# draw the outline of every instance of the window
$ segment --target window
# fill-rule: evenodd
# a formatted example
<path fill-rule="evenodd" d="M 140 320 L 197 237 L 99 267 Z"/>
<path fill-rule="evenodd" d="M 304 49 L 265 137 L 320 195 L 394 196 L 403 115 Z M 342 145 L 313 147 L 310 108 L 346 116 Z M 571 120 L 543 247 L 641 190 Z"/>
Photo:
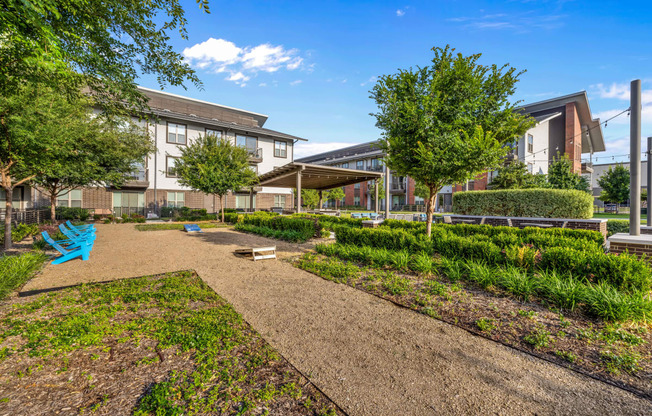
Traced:
<path fill-rule="evenodd" d="M 173 207 L 180 208 L 184 206 L 185 206 L 185 197 L 184 192 L 167 192 L 167 206 L 169 207 Z"/>
<path fill-rule="evenodd" d="M 527 150 L 529 153 L 533 153 L 533 135 L 529 134 L 528 133 L 527 142 Z"/>
<path fill-rule="evenodd" d="M 285 202 L 286 200 L 285 195 L 275 195 L 274 198 L 274 207 L 286 208 L 285 207 Z"/>
<path fill-rule="evenodd" d="M 21 207 L 22 194 L 23 188 L 14 188 L 12 195 L 12 208 L 16 209 L 20 209 Z M 0 188 L 0 211 L 5 210 L 6 198 L 6 194 L 4 190 Z"/>
<path fill-rule="evenodd" d="M 371 160 L 371 169 L 375 171 L 380 169 L 382 166 L 380 163 L 380 159 L 376 158 Z"/>
<path fill-rule="evenodd" d="M 354 189 L 360 189 L 360 183 L 356 183 L 355 185 L 354 183 Z"/>
<path fill-rule="evenodd" d="M 57 206 L 62 207 L 71 207 L 82 208 L 82 190 L 76 189 L 77 190 L 72 190 L 61 195 L 57 196 Z"/>
<path fill-rule="evenodd" d="M 144 202 L 144 192 L 113 191 L 113 202 L 114 214 L 118 216 L 125 214 L 130 215 L 135 213 L 141 215 L 145 215 Z"/>
<path fill-rule="evenodd" d="M 177 177 L 173 170 L 176 165 L 177 157 L 170 156 L 166 156 L 166 176 L 171 177 Z"/>
<path fill-rule="evenodd" d="M 244 195 L 235 195 L 235 208 L 237 209 L 246 210 L 250 209 L 250 196 L 251 195 L 248 194 Z M 256 197 L 254 194 L 253 201 L 253 207 L 255 210 L 256 202 Z"/>
<path fill-rule="evenodd" d="M 356 169 L 359 170 L 364 170 L 364 160 L 360 160 L 356 161 Z"/>
<path fill-rule="evenodd" d="M 344 168 L 349 168 L 349 164 L 348 162 L 346 163 L 342 163 L 341 167 Z"/>
<path fill-rule="evenodd" d="M 354 205 L 356 206 L 360 206 L 360 198 L 359 196 L 355 196 L 354 199 Z"/>
<path fill-rule="evenodd" d="M 528 163 L 527 166 L 528 171 L 531 175 L 533 172 L 533 167 L 534 167 L 533 163 Z"/>
<path fill-rule="evenodd" d="M 257 138 L 243 135 L 236 135 L 236 145 L 247 149 L 249 153 L 255 153 L 257 148 Z"/>
<path fill-rule="evenodd" d="M 167 136 L 167 142 L 172 143 L 186 145 L 186 125 L 173 123 L 168 122 L 167 127 L 168 131 Z"/>
<path fill-rule="evenodd" d="M 274 155 L 275 157 L 279 157 L 286 158 L 287 156 L 287 142 L 283 141 L 276 141 L 275 139 L 274 144 Z"/>
<path fill-rule="evenodd" d="M 205 131 L 205 135 L 212 135 L 220 139 L 222 138 L 222 132 L 223 131 L 206 128 Z"/>

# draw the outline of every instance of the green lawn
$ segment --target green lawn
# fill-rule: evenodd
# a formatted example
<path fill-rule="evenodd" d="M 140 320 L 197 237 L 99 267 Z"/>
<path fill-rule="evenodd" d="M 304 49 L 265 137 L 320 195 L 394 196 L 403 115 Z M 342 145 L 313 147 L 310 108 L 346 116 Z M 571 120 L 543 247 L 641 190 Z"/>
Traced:
<path fill-rule="evenodd" d="M 617 214 L 613 213 L 594 213 L 593 218 L 597 218 L 598 219 L 602 218 L 609 219 L 618 219 L 629 220 L 629 214 L 627 213 L 621 213 Z M 641 216 L 641 222 L 642 224 L 646 224 L 647 220 L 647 215 L 643 214 Z"/>

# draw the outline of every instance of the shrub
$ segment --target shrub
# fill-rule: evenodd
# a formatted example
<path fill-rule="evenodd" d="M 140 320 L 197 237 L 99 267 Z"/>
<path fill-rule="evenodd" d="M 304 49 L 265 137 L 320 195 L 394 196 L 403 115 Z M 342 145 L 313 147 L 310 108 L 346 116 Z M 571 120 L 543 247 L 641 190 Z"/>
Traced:
<path fill-rule="evenodd" d="M 301 240 L 305 241 L 311 238 L 319 229 L 316 230 L 315 220 L 274 215 L 270 213 L 262 212 L 260 213 L 244 215 L 241 222 L 243 223 L 260 227 L 266 227 L 277 230 L 288 231 L 294 231 L 301 235 Z"/>
<path fill-rule="evenodd" d="M 373 247 L 399 251 L 404 249 L 412 253 L 420 252 L 422 251 L 430 254 L 433 252 L 432 245 L 430 241 L 425 234 L 415 235 L 402 230 L 393 230 L 378 228 L 379 229 L 353 228 L 339 225 L 335 229 L 337 243 L 350 244 L 358 246 L 369 246 Z"/>
<path fill-rule="evenodd" d="M 28 224 L 20 223 L 12 228 L 12 242 L 19 242 L 28 236 L 36 234 L 39 232 L 39 227 L 35 224 Z M 0 242 L 4 242 L 4 230 L 0 230 Z"/>
<path fill-rule="evenodd" d="M 55 212 L 56 218 L 62 220 L 77 220 L 86 221 L 90 215 L 88 209 L 69 207 L 56 207 Z"/>
<path fill-rule="evenodd" d="M 453 210 L 455 214 L 472 215 L 503 216 L 553 218 L 574 218 L 587 219 L 593 217 L 593 197 L 588 193 L 577 190 L 545 189 L 511 189 L 507 190 L 477 191 L 458 192 L 453 194 Z"/>
<path fill-rule="evenodd" d="M 629 220 L 607 220 L 607 236 L 609 237 L 616 233 L 629 233 Z"/>

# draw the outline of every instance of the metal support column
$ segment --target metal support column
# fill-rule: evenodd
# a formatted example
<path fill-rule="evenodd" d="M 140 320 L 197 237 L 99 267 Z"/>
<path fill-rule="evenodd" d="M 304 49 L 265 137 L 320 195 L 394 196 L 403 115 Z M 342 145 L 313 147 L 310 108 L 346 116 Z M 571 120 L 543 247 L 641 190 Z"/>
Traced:
<path fill-rule="evenodd" d="M 641 180 L 640 172 L 641 166 L 641 80 L 633 80 L 631 83 L 630 113 L 630 174 L 630 235 L 635 236 L 640 235 L 640 202 Z"/>
<path fill-rule="evenodd" d="M 652 203 L 652 196 L 651 192 L 652 186 L 651 184 L 652 180 L 652 137 L 648 137 L 647 140 L 647 184 L 646 182 L 647 190 L 647 206 L 646 210 L 647 218 L 647 225 L 648 227 L 652 226 L 652 216 L 650 210 Z"/>
<path fill-rule="evenodd" d="M 385 219 L 389 219 L 390 207 L 389 209 L 390 203 L 390 170 L 388 166 L 386 164 L 385 169 Z"/>
<path fill-rule="evenodd" d="M 297 191 L 296 206 L 296 212 L 299 213 L 301 212 L 301 181 L 302 173 L 300 169 L 296 174 L 296 187 Z"/>
<path fill-rule="evenodd" d="M 375 193 L 374 191 L 375 199 L 375 213 L 378 214 L 379 212 L 379 179 L 375 179 L 374 181 Z"/>

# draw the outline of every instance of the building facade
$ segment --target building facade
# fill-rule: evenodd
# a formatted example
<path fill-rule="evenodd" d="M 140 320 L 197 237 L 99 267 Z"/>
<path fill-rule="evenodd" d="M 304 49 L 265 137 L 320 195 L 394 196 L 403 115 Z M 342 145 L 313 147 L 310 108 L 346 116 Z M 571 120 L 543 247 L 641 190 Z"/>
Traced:
<path fill-rule="evenodd" d="M 510 157 L 524 162 L 532 174 L 547 174 L 549 165 L 557 156 L 567 155 L 573 163 L 573 171 L 591 176 L 592 172 L 592 153 L 605 151 L 604 141 L 599 120 L 592 117 L 586 92 L 581 92 L 521 106 L 517 110 L 536 119 L 536 125 L 511 144 L 512 151 Z M 369 142 L 300 159 L 299 162 L 363 169 L 382 169 L 382 159 L 384 155 L 376 142 Z M 389 183 L 391 199 L 390 209 L 411 208 L 415 205 L 423 204 L 423 199 L 414 196 L 414 179 L 397 176 L 390 173 Z M 439 193 L 438 204 L 443 211 L 450 211 L 452 204 L 452 193 L 464 190 L 486 190 L 495 176 L 495 172 L 488 172 L 467 183 L 445 186 Z M 372 209 L 369 189 L 362 183 L 359 188 L 351 186 L 345 188 L 344 205 L 358 207 L 362 209 Z M 583 161 L 582 154 L 588 154 L 588 159 Z"/>
<path fill-rule="evenodd" d="M 247 149 L 251 168 L 260 175 L 293 161 L 295 142 L 306 139 L 264 128 L 268 116 L 252 112 L 145 88 L 139 88 L 148 97 L 152 118 L 143 122 L 155 144 L 155 150 L 120 189 L 112 186 L 86 188 L 72 191 L 58 198 L 57 205 L 93 209 L 99 213 L 113 213 L 117 215 L 136 213 L 143 215 L 160 214 L 162 207 L 179 207 L 202 208 L 214 213 L 219 210 L 219 201 L 212 196 L 193 191 L 179 184 L 171 169 L 181 154 L 181 148 L 189 144 L 200 135 L 211 134 L 229 139 L 237 145 Z M 275 207 L 291 207 L 293 203 L 293 192 L 286 188 L 256 187 L 253 192 L 253 208 L 264 209 Z M 22 209 L 49 205 L 49 201 L 37 190 L 25 187 L 16 189 L 16 208 Z M 231 193 L 226 197 L 226 207 L 246 210 L 252 208 L 250 190 Z"/>

